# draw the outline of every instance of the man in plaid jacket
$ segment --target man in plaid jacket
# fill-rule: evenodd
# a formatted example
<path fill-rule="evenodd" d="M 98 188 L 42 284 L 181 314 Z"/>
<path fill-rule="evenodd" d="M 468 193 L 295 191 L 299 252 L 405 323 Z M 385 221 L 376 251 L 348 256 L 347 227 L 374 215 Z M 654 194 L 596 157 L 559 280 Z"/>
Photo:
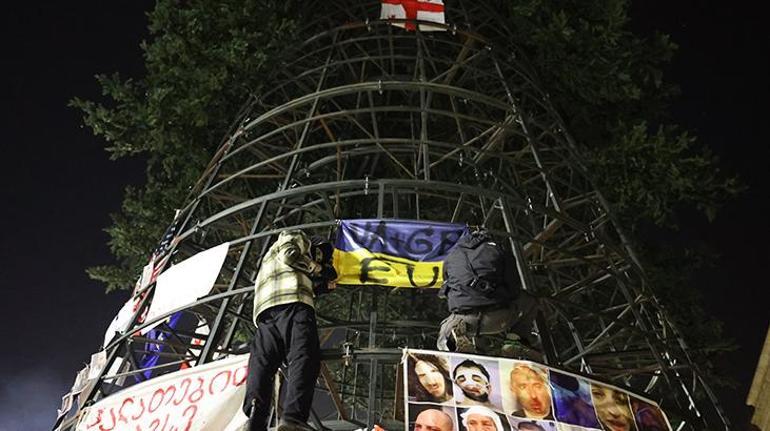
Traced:
<path fill-rule="evenodd" d="M 253 315 L 256 332 L 250 347 L 249 372 L 244 407 L 245 413 L 251 417 L 249 430 L 267 430 L 274 377 L 282 362 L 287 361 L 288 369 L 282 417 L 278 425 L 278 431 L 311 430 L 307 423 L 316 381 L 320 367 L 320 350 L 314 305 L 313 278 L 317 278 L 325 267 L 311 257 L 311 240 L 300 230 L 282 231 L 277 240 L 265 254 L 256 280 Z"/>

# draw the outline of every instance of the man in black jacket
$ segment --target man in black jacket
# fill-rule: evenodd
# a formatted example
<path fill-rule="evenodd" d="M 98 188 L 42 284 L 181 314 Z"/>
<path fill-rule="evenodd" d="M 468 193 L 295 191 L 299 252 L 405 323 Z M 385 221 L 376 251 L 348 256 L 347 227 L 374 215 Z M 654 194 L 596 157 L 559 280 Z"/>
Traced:
<path fill-rule="evenodd" d="M 478 351 L 478 336 L 482 335 L 503 333 L 513 329 L 525 336 L 531 327 L 532 313 L 535 309 L 533 299 L 521 290 L 515 261 L 511 252 L 503 247 L 484 229 L 463 236 L 445 259 L 443 264 L 444 280 L 440 295 L 447 299 L 450 316 L 442 322 L 437 343 L 439 349 L 473 353 Z M 528 356 L 527 352 L 511 352 L 513 356 Z"/>

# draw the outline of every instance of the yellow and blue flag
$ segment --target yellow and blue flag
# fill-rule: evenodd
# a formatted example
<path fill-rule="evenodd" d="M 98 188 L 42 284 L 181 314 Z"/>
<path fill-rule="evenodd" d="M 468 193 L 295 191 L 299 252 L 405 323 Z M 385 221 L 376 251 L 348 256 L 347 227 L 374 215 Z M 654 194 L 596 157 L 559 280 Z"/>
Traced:
<path fill-rule="evenodd" d="M 334 255 L 334 266 L 338 274 L 337 285 L 375 285 L 392 287 L 435 288 L 441 287 L 443 260 L 467 229 L 466 225 L 425 221 L 368 219 L 341 220 L 336 239 Z"/>

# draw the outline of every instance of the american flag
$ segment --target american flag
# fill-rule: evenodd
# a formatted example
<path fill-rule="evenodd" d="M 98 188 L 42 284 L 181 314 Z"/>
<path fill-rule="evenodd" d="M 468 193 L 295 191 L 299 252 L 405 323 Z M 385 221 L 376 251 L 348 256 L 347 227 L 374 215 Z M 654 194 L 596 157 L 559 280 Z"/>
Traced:
<path fill-rule="evenodd" d="M 155 282 L 159 274 L 161 273 L 169 259 L 170 255 L 169 251 L 171 250 L 176 243 L 177 237 L 177 231 L 179 227 L 179 218 L 175 218 L 174 222 L 167 228 L 157 248 L 153 251 L 148 264 L 152 268 L 149 272 L 149 278 L 146 283 L 142 283 L 146 286 Z"/>

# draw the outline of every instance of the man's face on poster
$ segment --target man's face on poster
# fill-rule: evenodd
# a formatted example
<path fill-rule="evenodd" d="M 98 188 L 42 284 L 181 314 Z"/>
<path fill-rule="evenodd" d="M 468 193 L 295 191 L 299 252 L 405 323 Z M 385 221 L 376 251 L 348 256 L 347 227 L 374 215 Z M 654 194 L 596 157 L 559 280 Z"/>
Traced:
<path fill-rule="evenodd" d="M 549 415 L 551 408 L 551 398 L 550 389 L 543 376 L 528 366 L 521 366 L 514 369 L 511 374 L 511 389 L 518 402 L 522 407 L 526 416 L 530 418 L 543 418 Z"/>
<path fill-rule="evenodd" d="M 429 409 L 420 413 L 415 420 L 414 431 L 453 431 L 454 426 L 452 420 L 449 415 L 442 411 L 437 409 Z"/>
<path fill-rule="evenodd" d="M 454 372 L 455 376 L 454 379 L 455 383 L 462 391 L 467 398 L 477 401 L 485 402 L 488 401 L 491 388 L 490 382 L 484 373 L 477 366 L 460 366 Z"/>
<path fill-rule="evenodd" d="M 482 414 L 475 413 L 467 415 L 466 422 L 468 431 L 501 431 L 503 430 L 498 430 L 494 420 L 490 416 Z"/>

